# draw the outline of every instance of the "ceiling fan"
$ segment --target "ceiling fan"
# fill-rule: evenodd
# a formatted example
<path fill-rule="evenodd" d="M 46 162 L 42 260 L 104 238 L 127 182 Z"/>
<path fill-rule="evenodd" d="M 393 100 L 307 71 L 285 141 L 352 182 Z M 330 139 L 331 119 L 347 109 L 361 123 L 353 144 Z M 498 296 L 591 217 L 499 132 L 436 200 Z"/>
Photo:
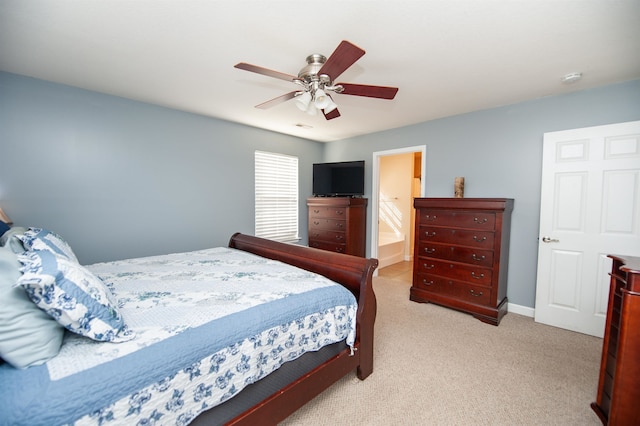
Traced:
<path fill-rule="evenodd" d="M 292 82 L 298 84 L 301 88 L 257 105 L 256 108 L 266 109 L 295 98 L 297 107 L 311 115 L 316 115 L 318 110 L 322 111 L 326 119 L 330 120 L 340 116 L 337 106 L 327 92 L 383 99 L 393 99 L 399 89 L 394 87 L 365 85 L 348 83 L 334 83 L 335 79 L 365 54 L 364 50 L 347 41 L 343 40 L 328 58 L 320 54 L 309 55 L 306 59 L 307 65 L 301 69 L 297 76 L 284 73 L 242 62 L 235 65 L 236 68 Z"/>

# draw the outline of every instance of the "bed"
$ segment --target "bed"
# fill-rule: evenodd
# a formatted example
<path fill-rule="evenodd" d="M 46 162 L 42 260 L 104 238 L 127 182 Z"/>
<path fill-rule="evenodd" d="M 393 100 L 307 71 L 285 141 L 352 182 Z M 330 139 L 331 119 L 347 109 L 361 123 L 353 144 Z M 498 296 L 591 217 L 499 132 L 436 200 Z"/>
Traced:
<path fill-rule="evenodd" d="M 354 372 L 362 381 L 373 372 L 373 338 L 376 304 L 371 280 L 378 261 L 267 240 L 238 233 L 232 236 L 227 247 L 89 265 L 83 268 L 106 284 L 106 296 L 116 307 L 109 318 L 103 317 L 88 326 L 82 321 L 66 326 L 59 351 L 52 359 L 24 368 L 16 368 L 8 362 L 0 364 L 0 424 L 224 424 L 277 424 L 346 374 Z M 22 286 L 33 302 L 44 303 L 47 294 L 55 292 L 40 282 L 52 255 L 25 243 L 26 254 L 18 254 L 22 269 Z M 73 327 L 91 328 L 91 339 L 79 334 Z M 65 253 L 53 255 L 59 266 L 74 261 L 61 259 Z M 37 258 L 37 266 L 26 267 L 30 258 Z M 117 322 L 115 330 L 104 325 Z M 0 336 L 0 354 L 5 358 Z"/>

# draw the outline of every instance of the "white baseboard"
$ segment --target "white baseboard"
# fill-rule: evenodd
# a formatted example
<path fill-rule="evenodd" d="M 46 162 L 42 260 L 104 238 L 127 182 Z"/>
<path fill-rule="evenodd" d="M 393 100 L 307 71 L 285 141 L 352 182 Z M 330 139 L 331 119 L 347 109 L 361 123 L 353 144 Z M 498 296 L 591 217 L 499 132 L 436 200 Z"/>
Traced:
<path fill-rule="evenodd" d="M 533 308 L 528 307 L 511 303 L 508 303 L 508 312 L 510 312 L 533 318 L 535 313 L 535 309 Z"/>

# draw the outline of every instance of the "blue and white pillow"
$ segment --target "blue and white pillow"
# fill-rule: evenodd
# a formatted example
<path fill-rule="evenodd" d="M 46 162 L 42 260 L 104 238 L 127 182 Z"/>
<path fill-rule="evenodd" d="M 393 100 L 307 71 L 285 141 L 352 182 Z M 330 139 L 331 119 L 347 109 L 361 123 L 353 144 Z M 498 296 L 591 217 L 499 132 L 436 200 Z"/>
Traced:
<path fill-rule="evenodd" d="M 46 229 L 32 227 L 18 238 L 21 239 L 26 250 L 46 250 L 64 257 L 78 264 L 78 259 L 67 242 L 59 235 Z"/>
<path fill-rule="evenodd" d="M 17 281 L 16 286 L 21 285 L 34 303 L 70 331 L 98 341 L 119 342 L 130 340 L 136 336 L 127 327 L 113 300 L 110 291 L 99 278 L 85 268 L 63 256 L 44 250 L 35 250 L 26 252 L 18 256 L 23 274 Z"/>

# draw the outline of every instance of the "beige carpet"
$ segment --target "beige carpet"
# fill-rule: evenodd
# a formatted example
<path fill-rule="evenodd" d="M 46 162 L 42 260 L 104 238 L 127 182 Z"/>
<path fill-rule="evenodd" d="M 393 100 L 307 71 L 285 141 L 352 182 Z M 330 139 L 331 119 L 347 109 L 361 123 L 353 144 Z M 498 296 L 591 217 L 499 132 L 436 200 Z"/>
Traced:
<path fill-rule="evenodd" d="M 409 283 L 378 277 L 373 280 L 378 302 L 374 373 L 363 382 L 350 374 L 288 418 L 282 425 L 533 425 L 600 425 L 599 420 L 588 405 L 595 399 L 601 350 L 601 339 L 535 323 L 533 319 L 512 313 L 505 316 L 498 327 L 483 323 L 471 316 L 431 304 L 421 304 L 408 301 Z"/>

